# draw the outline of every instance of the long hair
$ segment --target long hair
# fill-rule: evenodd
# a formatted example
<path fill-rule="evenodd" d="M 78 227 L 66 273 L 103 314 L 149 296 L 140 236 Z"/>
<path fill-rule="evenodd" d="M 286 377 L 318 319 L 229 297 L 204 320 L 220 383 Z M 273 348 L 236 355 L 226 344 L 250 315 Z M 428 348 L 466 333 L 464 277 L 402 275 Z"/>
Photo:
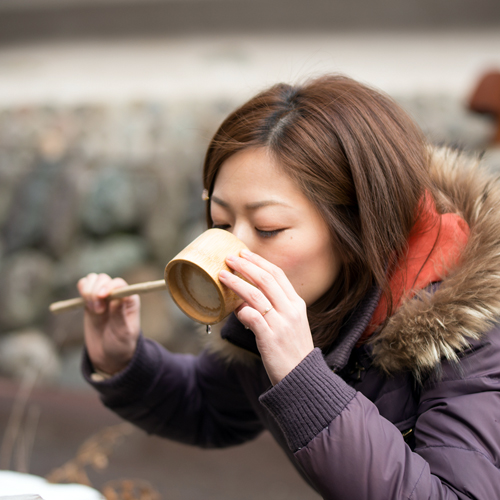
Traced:
<path fill-rule="evenodd" d="M 318 208 L 329 228 L 332 245 L 342 262 L 339 276 L 328 292 L 307 310 L 315 345 L 322 348 L 331 345 L 347 316 L 373 285 L 379 286 L 387 300 L 388 314 L 393 305 L 388 282 L 388 273 L 404 252 L 407 237 L 418 215 L 419 203 L 429 187 L 427 168 L 428 160 L 423 133 L 399 106 L 387 96 L 344 76 L 328 75 L 307 82 L 300 86 L 278 84 L 260 93 L 227 117 L 215 134 L 207 150 L 203 173 L 204 187 L 211 195 L 219 168 L 232 154 L 247 148 L 266 147 L 282 170 L 293 179 L 311 202 Z M 207 207 L 207 224 L 212 227 L 209 201 Z"/>

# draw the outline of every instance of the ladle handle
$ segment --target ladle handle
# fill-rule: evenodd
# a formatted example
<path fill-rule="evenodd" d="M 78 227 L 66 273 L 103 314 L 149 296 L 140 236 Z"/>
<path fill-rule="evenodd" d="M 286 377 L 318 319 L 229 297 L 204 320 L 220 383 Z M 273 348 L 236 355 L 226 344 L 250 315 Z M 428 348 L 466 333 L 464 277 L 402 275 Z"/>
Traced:
<path fill-rule="evenodd" d="M 136 294 L 143 294 L 157 291 L 166 290 L 167 286 L 164 280 L 157 280 L 159 281 L 154 281 L 139 283 L 116 289 L 111 292 L 109 296 L 109 300 L 130 296 Z M 83 298 L 80 297 L 53 303 L 49 306 L 49 309 L 52 313 L 57 314 L 79 308 L 85 306 L 85 302 Z"/>

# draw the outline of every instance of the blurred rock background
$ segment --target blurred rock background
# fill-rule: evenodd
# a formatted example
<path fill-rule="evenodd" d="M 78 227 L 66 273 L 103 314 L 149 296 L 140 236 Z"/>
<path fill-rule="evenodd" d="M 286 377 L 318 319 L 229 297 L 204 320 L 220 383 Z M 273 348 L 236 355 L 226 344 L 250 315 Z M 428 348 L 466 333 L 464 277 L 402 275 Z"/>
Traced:
<path fill-rule="evenodd" d="M 278 81 L 296 82 L 326 72 L 342 72 L 387 92 L 415 117 L 432 143 L 447 144 L 478 154 L 482 152 L 492 169 L 500 169 L 500 155 L 491 142 L 496 126 L 495 117 L 468 111 L 468 99 L 482 73 L 500 67 L 500 5 L 497 0 L 428 0 L 417 2 L 406 0 L 273 0 L 249 2 L 245 0 L 1 0 L 0 5 L 0 373 L 7 381 L 33 378 L 45 388 L 84 390 L 78 367 L 82 344 L 82 311 L 53 316 L 47 310 L 51 302 L 76 296 L 77 279 L 90 272 L 104 272 L 134 282 L 162 279 L 166 263 L 205 228 L 200 176 L 205 148 L 220 122 L 231 110 L 259 90 Z M 197 352 L 199 328 L 174 306 L 166 291 L 142 298 L 144 333 L 177 352 Z M 262 498 L 312 498 L 291 479 L 265 489 Z M 176 453 L 190 462 L 193 456 L 172 444 Z M 226 498 L 237 499 L 237 480 Z M 195 492 L 183 492 L 177 498 L 196 498 Z M 240 498 L 257 498 L 252 493 L 242 492 Z M 213 498 L 223 498 L 220 490 L 214 489 Z M 15 393 L 10 389 L 3 393 L 7 399 Z M 271 446 L 266 440 L 254 449 Z M 215 460 L 228 455 L 210 455 Z M 154 479 L 161 482 L 163 470 Z"/>
<path fill-rule="evenodd" d="M 75 296 L 77 279 L 90 272 L 103 272 L 135 282 L 162 278 L 164 265 L 204 228 L 200 175 L 205 146 L 226 114 L 256 91 L 278 80 L 294 81 L 327 71 L 342 71 L 390 93 L 417 119 L 431 141 L 476 151 L 487 149 L 494 129 L 493 117 L 468 112 L 467 96 L 480 72 L 499 62 L 498 8 L 494 2 L 483 0 L 467 11 L 448 10 L 446 1 L 398 10 L 395 2 L 377 3 L 361 1 L 357 4 L 342 2 L 285 2 L 277 0 L 264 4 L 232 0 L 199 2 L 194 0 L 145 2 L 100 0 L 5 0 L 0 5 L 0 195 L 0 372 L 9 377 L 19 377 L 33 363 L 40 365 L 40 381 L 58 384 L 80 384 L 77 366 L 82 340 L 82 312 L 53 316 L 47 312 L 50 302 Z M 197 352 L 196 326 L 174 307 L 166 292 L 143 298 L 143 331 L 173 350 Z"/>
<path fill-rule="evenodd" d="M 135 282 L 162 279 L 164 266 L 188 242 L 203 231 L 200 168 L 207 140 L 230 104 L 217 102 L 179 103 L 136 102 L 117 105 L 87 104 L 77 106 L 36 104 L 0 110 L 0 224 L 1 230 L 0 289 L 0 355 L 21 360 L 29 343 L 21 341 L 26 334 L 54 347 L 52 361 L 80 350 L 82 338 L 82 312 L 75 312 L 54 316 L 48 313 L 48 305 L 53 301 L 75 296 L 77 279 L 91 272 L 103 272 Z M 144 329 L 147 335 L 177 350 L 194 349 L 191 322 L 171 306 L 167 292 L 143 298 Z M 46 365 L 42 372 L 53 382 L 69 380 L 60 372 L 65 363 L 60 360 L 59 367 Z M 0 363 L 0 370 L 7 375 L 18 375 L 10 366 L 18 363 Z"/>
<path fill-rule="evenodd" d="M 1 239 L 0 278 L 0 361 L 7 355 L 11 363 L 0 363 L 0 369 L 5 375 L 17 376 L 31 343 L 23 340 L 26 336 L 53 349 L 50 365 L 44 365 L 43 372 L 51 382 L 68 381 L 67 374 L 60 371 L 80 348 L 82 337 L 82 313 L 75 312 L 54 316 L 48 313 L 48 305 L 53 301 L 75 296 L 77 279 L 92 271 L 123 277 L 131 283 L 162 278 L 164 265 L 204 228 L 200 170 L 207 141 L 226 113 L 238 103 L 230 100 L 209 100 L 197 102 L 137 102 L 118 105 L 86 104 L 77 106 L 36 104 L 0 110 L 0 217 Z M 460 102 L 450 96 L 403 96 L 400 101 L 422 124 L 433 140 L 452 144 L 474 150 L 487 146 L 492 126 L 489 119 L 469 113 Z M 144 333 L 175 350 L 197 350 L 193 324 L 171 304 L 167 292 L 143 297 Z M 44 350 L 34 349 L 41 356 Z"/>

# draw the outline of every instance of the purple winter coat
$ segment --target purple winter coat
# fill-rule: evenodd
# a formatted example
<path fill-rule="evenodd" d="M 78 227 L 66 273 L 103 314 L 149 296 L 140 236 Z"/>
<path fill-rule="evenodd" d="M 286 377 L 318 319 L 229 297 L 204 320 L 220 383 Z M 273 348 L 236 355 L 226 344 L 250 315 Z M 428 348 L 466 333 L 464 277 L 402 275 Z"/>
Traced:
<path fill-rule="evenodd" d="M 268 428 L 301 474 L 325 499 L 348 500 L 500 499 L 500 329 L 495 320 L 500 317 L 500 189 L 471 162 L 447 150 L 434 151 L 430 171 L 439 190 L 437 205 L 443 211 L 460 213 L 471 227 L 470 239 L 459 263 L 435 289 L 424 291 L 401 307 L 368 345 L 355 346 L 370 320 L 379 296 L 374 289 L 351 315 L 332 347 L 323 353 L 317 348 L 278 384 L 272 387 L 260 360 L 252 334 L 231 316 L 213 345 L 198 356 L 174 354 L 141 336 L 133 361 L 123 372 L 106 381 L 92 381 L 92 368 L 88 357 L 84 357 L 83 374 L 100 392 L 105 405 L 148 432 L 204 447 L 230 446 L 250 440 Z"/>

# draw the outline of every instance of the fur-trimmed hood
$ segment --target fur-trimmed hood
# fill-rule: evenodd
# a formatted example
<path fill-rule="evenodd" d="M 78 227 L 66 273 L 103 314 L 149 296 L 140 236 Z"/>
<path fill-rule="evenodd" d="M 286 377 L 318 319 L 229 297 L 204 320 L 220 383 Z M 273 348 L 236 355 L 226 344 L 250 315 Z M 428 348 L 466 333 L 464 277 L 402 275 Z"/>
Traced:
<path fill-rule="evenodd" d="M 439 213 L 456 213 L 463 217 L 470 227 L 470 236 L 460 260 L 442 281 L 438 289 L 432 293 L 423 291 L 404 303 L 389 319 L 381 332 L 374 334 L 371 341 L 374 364 L 387 373 L 392 374 L 403 371 L 411 371 L 417 380 L 439 367 L 442 358 L 457 362 L 459 353 L 469 347 L 471 340 L 477 340 L 490 329 L 500 316 L 500 182 L 480 164 L 480 160 L 447 148 L 430 148 L 430 174 L 435 187 L 436 205 Z M 215 331 L 208 340 L 208 348 L 231 361 L 247 362 L 256 358 L 253 354 L 231 344 L 220 337 L 219 332 Z"/>
<path fill-rule="evenodd" d="M 384 329 L 372 339 L 374 363 L 388 373 L 411 370 L 417 379 L 437 368 L 442 359 L 457 361 L 459 352 L 467 348 L 471 339 L 477 340 L 500 318 L 500 184 L 495 177 L 479 164 L 479 160 L 446 148 L 430 150 L 430 175 L 434 184 L 437 209 L 442 213 L 456 213 L 462 216 L 470 227 L 469 240 L 456 267 L 451 269 L 434 293 L 422 292 L 417 295 L 419 300 L 407 300 L 388 321 Z"/>

